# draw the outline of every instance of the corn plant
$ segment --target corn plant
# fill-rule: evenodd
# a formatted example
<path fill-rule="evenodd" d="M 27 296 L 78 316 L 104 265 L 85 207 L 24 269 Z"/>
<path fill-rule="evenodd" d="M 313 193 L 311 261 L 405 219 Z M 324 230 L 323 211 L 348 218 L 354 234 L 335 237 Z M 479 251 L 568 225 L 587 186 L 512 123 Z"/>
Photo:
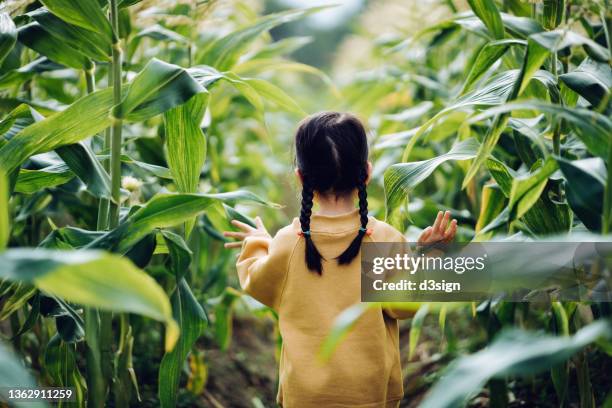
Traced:
<path fill-rule="evenodd" d="M 438 211 L 450 208 L 460 224 L 460 241 L 510 240 L 609 241 L 612 205 L 612 129 L 610 97 L 612 86 L 610 20 L 610 5 L 602 1 L 515 1 L 469 0 L 467 11 L 447 1 L 452 16 L 409 37 L 381 40 L 367 57 L 375 61 L 371 70 L 355 76 L 341 91 L 349 98 L 347 104 L 370 118 L 374 135 L 375 174 L 382 178 L 378 192 L 386 196 L 386 219 L 415 239 Z M 492 299 L 476 305 L 403 305 L 419 310 L 412 322 L 409 350 L 414 351 L 427 313 L 438 312 L 442 334 L 447 337 L 448 355 L 457 358 L 421 404 L 427 407 L 452 407 L 464 405 L 487 384 L 490 406 L 508 406 L 507 379 L 549 372 L 548 381 L 553 383 L 560 407 L 568 404 L 571 373 L 576 372 L 580 407 L 602 405 L 606 395 L 594 395 L 585 347 L 601 338 L 599 353 L 609 360 L 610 303 L 552 303 L 548 306 L 517 304 Z M 469 356 L 457 356 L 457 341 L 452 339 L 453 325 L 447 314 L 466 315 L 481 326 L 484 335 L 477 347 L 489 346 Z M 321 351 L 325 357 L 367 306 L 346 311 Z M 507 254 L 536 264 L 541 254 Z M 547 327 L 547 336 L 521 330 L 528 327 Z"/>
<path fill-rule="evenodd" d="M 244 131 L 229 120 L 255 118 L 251 129 L 265 133 L 265 110 L 304 114 L 301 108 L 286 92 L 263 77 L 284 65 L 330 82 L 326 76 L 312 67 L 287 61 L 282 57 L 296 47 L 288 42 L 271 44 L 266 32 L 278 25 L 295 20 L 319 9 L 295 10 L 258 17 L 248 3 L 233 4 L 211 1 L 164 3 L 152 13 L 154 2 L 120 0 L 49 1 L 11 3 L 0 16 L 0 97 L 2 101 L 0 127 L 0 320 L 8 320 L 9 330 L 2 332 L 0 382 L 1 387 L 44 385 L 74 387 L 79 407 L 128 406 L 141 400 L 142 377 L 134 365 L 135 348 L 144 347 L 155 356 L 156 385 L 160 406 L 171 407 L 177 404 L 185 363 L 198 338 L 211 334 L 225 347 L 230 331 L 226 321 L 237 292 L 226 289 L 225 269 L 231 259 L 223 250 L 219 229 L 226 228 L 229 218 L 249 219 L 233 207 L 240 202 L 274 208 L 273 203 L 224 179 L 224 131 Z M 214 326 L 209 328 L 206 307 L 214 311 Z M 201 391 L 201 384 L 189 390 L 194 393 Z M 218 31 L 203 31 L 216 24 Z"/>

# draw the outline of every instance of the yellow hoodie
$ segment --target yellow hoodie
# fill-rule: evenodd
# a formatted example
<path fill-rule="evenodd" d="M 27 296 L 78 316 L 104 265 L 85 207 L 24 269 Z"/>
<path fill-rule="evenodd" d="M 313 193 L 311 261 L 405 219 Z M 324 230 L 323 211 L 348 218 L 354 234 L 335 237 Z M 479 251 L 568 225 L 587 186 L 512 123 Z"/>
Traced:
<path fill-rule="evenodd" d="M 280 383 L 277 400 L 282 406 L 288 408 L 332 408 L 349 407 L 375 408 L 397 407 L 403 395 L 402 377 L 399 352 L 399 336 L 397 318 L 411 317 L 410 312 L 377 308 L 371 309 L 359 319 L 346 338 L 341 341 L 328 362 L 324 363 L 317 359 L 317 355 L 336 318 L 341 312 L 360 301 L 360 255 L 348 265 L 339 266 L 334 259 L 346 249 L 358 232 L 360 225 L 358 211 L 355 211 L 337 216 L 312 215 L 310 224 L 313 241 L 324 258 L 322 276 L 308 270 L 304 258 L 305 248 L 304 239 L 298 236 L 300 224 L 296 217 L 291 225 L 282 228 L 274 237 L 250 237 L 245 240 L 237 264 L 240 283 L 245 292 L 276 311 L 279 318 L 279 327 L 283 342 L 280 363 Z M 385 242 L 404 242 L 403 235 L 387 224 L 371 217 L 368 224 L 373 234 L 364 237 L 364 241 Z"/>

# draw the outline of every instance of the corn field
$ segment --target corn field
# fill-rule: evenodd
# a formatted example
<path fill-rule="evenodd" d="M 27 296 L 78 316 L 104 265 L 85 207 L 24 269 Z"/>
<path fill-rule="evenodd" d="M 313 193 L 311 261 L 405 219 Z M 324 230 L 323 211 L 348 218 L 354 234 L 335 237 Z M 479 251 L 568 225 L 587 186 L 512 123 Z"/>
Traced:
<path fill-rule="evenodd" d="M 269 13 L 263 1 L 233 0 L 5 0 L 0 6 L 0 400 L 8 387 L 73 387 L 76 399 L 59 406 L 274 407 L 275 373 L 262 380 L 255 353 L 240 350 L 244 331 L 253 330 L 271 368 L 282 340 L 275 328 L 276 314 L 241 292 L 235 275 L 235 253 L 225 249 L 223 232 L 234 218 L 254 226 L 253 216 L 260 215 L 276 230 L 299 212 L 290 145 L 297 122 L 306 114 L 325 109 L 352 111 L 368 124 L 374 171 L 368 194 L 372 214 L 387 221 L 414 241 L 439 211 L 449 209 L 459 222 L 458 242 L 612 242 L 612 57 L 612 10 L 608 0 L 489 0 L 404 2 L 370 0 L 351 22 L 352 30 L 327 66 L 315 66 L 293 57 L 317 40 L 299 34 L 278 39 L 274 31 L 315 20 L 329 8 L 309 6 Z M 612 407 L 612 299 L 589 302 L 536 301 L 521 304 L 493 298 L 484 302 L 404 304 L 417 314 L 402 325 L 401 347 L 406 394 L 401 406 L 418 407 Z M 321 351 L 328 356 L 369 305 L 360 304 L 342 313 Z M 222 377 L 228 363 L 245 366 L 250 379 L 248 393 Z M 433 21 L 396 12 L 411 5 Z M 527 262 L 538 262 L 538 253 L 516 254 Z M 371 26 L 373 21 L 391 31 L 384 34 Z M 48 406 L 44 401 L 22 406 Z"/>

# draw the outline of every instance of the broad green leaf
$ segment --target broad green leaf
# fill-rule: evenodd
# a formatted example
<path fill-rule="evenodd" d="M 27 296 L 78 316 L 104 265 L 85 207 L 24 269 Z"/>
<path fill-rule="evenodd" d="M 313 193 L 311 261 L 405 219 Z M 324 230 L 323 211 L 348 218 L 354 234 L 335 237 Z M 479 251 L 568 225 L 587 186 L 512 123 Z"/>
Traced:
<path fill-rule="evenodd" d="M 549 157 L 541 166 L 534 171 L 526 175 L 517 177 L 513 181 L 510 193 L 508 207 L 514 210 L 516 205 L 516 217 L 519 218 L 525 214 L 539 198 L 546 184 L 548 179 L 558 168 L 556 161 Z"/>
<path fill-rule="evenodd" d="M 60 336 L 56 334 L 49 341 L 44 352 L 44 360 L 45 368 L 52 379 L 52 385 L 56 387 L 72 387 L 75 394 L 75 401 L 82 404 L 85 397 L 85 382 L 78 369 L 76 352 L 73 345 L 68 344 L 61 340 Z M 61 402 L 58 406 L 63 406 Z"/>
<path fill-rule="evenodd" d="M 178 322 L 180 329 L 180 335 L 176 346 L 172 351 L 165 354 L 161 362 L 159 372 L 159 396 L 162 407 L 172 407 L 176 406 L 177 393 L 180 377 L 184 363 L 195 342 L 200 336 L 206 326 L 207 320 L 203 309 L 194 296 L 187 282 L 183 277 L 191 261 L 191 252 L 181 237 L 168 231 L 162 231 L 165 240 L 170 253 L 171 263 L 171 269 L 177 279 L 177 286 L 172 297 L 174 319 Z"/>
<path fill-rule="evenodd" d="M 39 23 L 34 22 L 20 28 L 18 32 L 18 41 L 39 53 L 47 57 L 51 60 L 75 69 L 89 69 L 93 67 L 92 62 L 84 55 L 67 44 L 45 31 Z"/>
<path fill-rule="evenodd" d="M 18 357 L 18 353 L 10 349 L 2 342 L 0 342 L 0 360 L 3 362 L 0 365 L 0 394 L 4 399 L 8 399 L 8 389 L 11 388 L 20 387 L 37 388 L 38 385 Z M 41 401 L 28 402 L 28 406 L 35 408 L 43 408 L 48 406 L 45 402 Z"/>
<path fill-rule="evenodd" d="M 168 165 L 177 186 L 177 191 L 185 193 L 196 193 L 199 183 L 201 170 L 206 158 L 206 138 L 200 126 L 208 101 L 208 94 L 198 94 L 184 104 L 171 109 L 164 113 L 164 126 L 166 133 L 166 138 Z"/>
<path fill-rule="evenodd" d="M 4 13 L 0 13 L 0 65 L 8 54 L 13 48 L 16 42 L 17 38 L 17 30 L 15 25 L 13 21 L 8 14 L 3 12 Z"/>
<path fill-rule="evenodd" d="M 109 21 L 102 10 L 97 0 L 81 0 L 77 1 L 69 0 L 42 0 L 41 2 L 55 15 L 66 22 L 98 33 L 104 35 L 108 41 L 112 42 L 114 38 L 113 31 Z"/>
<path fill-rule="evenodd" d="M 602 159 L 598 158 L 591 158 L 571 161 L 560 157 L 555 158 L 566 180 L 565 190 L 568 202 L 572 209 L 587 228 L 598 233 L 601 229 L 604 191 L 606 175 L 606 167 Z"/>
<path fill-rule="evenodd" d="M 226 351 L 230 344 L 232 336 L 232 315 L 235 302 L 243 295 L 232 287 L 226 287 L 220 296 L 208 300 L 208 303 L 213 306 L 215 319 L 214 320 L 214 338 L 221 350 Z"/>
<path fill-rule="evenodd" d="M 410 361 L 413 358 L 418 342 L 424 322 L 425 318 L 429 311 L 429 305 L 424 303 L 418 310 L 413 318 L 411 322 L 411 326 L 409 338 L 409 352 L 408 357 Z"/>
<path fill-rule="evenodd" d="M 428 160 L 414 162 L 394 164 L 385 171 L 384 180 L 387 214 L 389 215 L 406 197 L 415 187 L 432 174 L 435 169 L 440 165 L 450 160 L 467 160 L 471 159 L 475 156 L 478 149 L 478 142 L 474 139 L 468 139 L 457 144 L 448 152 Z"/>
<path fill-rule="evenodd" d="M 21 169 L 18 176 L 14 191 L 19 193 L 32 194 L 37 192 L 45 188 L 50 188 L 67 183 L 75 177 L 74 173 L 64 165 L 54 165 L 38 170 Z"/>
<path fill-rule="evenodd" d="M 180 44 L 186 44 L 190 41 L 188 39 L 174 31 L 168 29 L 158 24 L 156 24 L 145 28 L 136 34 L 136 38 L 148 37 L 158 41 L 172 41 L 176 42 Z"/>
<path fill-rule="evenodd" d="M 356 303 L 356 304 L 342 311 L 335 320 L 332 329 L 324 341 L 318 353 L 318 358 L 324 362 L 328 361 L 336 348 L 348 334 L 357 321 L 368 311 L 377 305 L 373 303 Z"/>
<path fill-rule="evenodd" d="M 66 164 L 73 173 L 87 186 L 87 190 L 95 196 L 99 198 L 111 198 L 110 177 L 95 155 L 87 145 L 83 143 L 76 143 L 57 148 L 56 152 Z"/>
<path fill-rule="evenodd" d="M 166 350 L 172 350 L 178 336 L 178 329 L 172 317 L 170 303 L 163 289 L 147 274 L 136 267 L 126 259 L 99 251 L 67 251 L 27 248 L 9 249 L 0 254 L 0 278 L 23 282 L 30 282 L 43 291 L 67 301 L 104 310 L 140 314 L 166 323 Z"/>
<path fill-rule="evenodd" d="M 479 240 L 486 240 L 489 236 L 478 235 L 478 234 L 485 226 L 490 224 L 504 209 L 506 206 L 506 198 L 498 185 L 494 184 L 487 184 L 483 186 L 480 204 L 480 211 L 475 229 L 478 239 Z"/>
<path fill-rule="evenodd" d="M 278 107 L 297 114 L 298 115 L 304 115 L 306 114 L 292 98 L 280 88 L 270 82 L 261 79 L 251 78 L 246 78 L 242 80 L 251 87 L 262 97 L 278 106 Z"/>
<path fill-rule="evenodd" d="M 478 392 L 490 378 L 503 378 L 509 375 L 527 376 L 539 373 L 565 361 L 584 347 L 602 337 L 608 337 L 612 330 L 610 322 L 606 320 L 599 320 L 581 329 L 572 337 L 563 336 L 558 337 L 523 331 L 518 329 L 509 329 L 503 332 L 485 349 L 466 357 L 461 357 L 449 365 L 443 377 L 434 385 L 420 405 L 424 408 L 439 408 L 463 406 L 467 403 L 468 398 Z"/>
<path fill-rule="evenodd" d="M 560 75 L 559 78 L 567 86 L 590 102 L 596 108 L 605 100 L 609 97 L 612 87 L 612 70 L 608 63 L 603 63 L 587 58 L 573 71 Z"/>
<path fill-rule="evenodd" d="M 506 39 L 489 42 L 482 47 L 477 56 L 475 61 L 471 65 L 470 71 L 466 80 L 463 86 L 461 94 L 463 94 L 470 89 L 471 86 L 486 73 L 489 68 L 504 55 L 511 46 L 519 45 L 523 46 L 527 44 L 524 40 Z"/>
<path fill-rule="evenodd" d="M 608 50 L 589 38 L 584 37 L 576 32 L 565 29 L 558 29 L 554 31 L 546 31 L 534 34 L 529 37 L 529 42 L 536 43 L 550 52 L 557 52 L 572 47 L 579 46 L 583 46 L 588 54 L 593 58 L 602 62 L 608 62 L 609 54 Z"/>
<path fill-rule="evenodd" d="M 171 351 L 166 353 L 162 359 L 159 370 L 159 394 L 160 402 L 162 407 L 175 407 L 180 377 L 185 361 L 197 339 L 200 337 L 207 324 L 206 316 L 202 307 L 194 296 L 185 279 L 181 279 L 173 295 L 172 300 L 174 312 L 174 319 L 178 322 L 180 329 L 180 335 L 176 345 Z"/>
<path fill-rule="evenodd" d="M 105 61 L 110 62 L 112 53 L 111 42 L 106 38 L 96 32 L 77 26 L 68 23 L 54 15 L 45 8 L 40 8 L 28 14 L 45 29 L 44 30 L 53 35 L 56 44 L 59 42 L 64 45 L 71 48 L 88 57 L 96 61 Z"/>
<path fill-rule="evenodd" d="M 519 101 L 494 107 L 488 109 L 470 119 L 470 123 L 475 123 L 489 117 L 501 114 L 507 114 L 513 111 L 534 111 L 553 115 L 557 118 L 565 120 L 572 128 L 576 134 L 588 148 L 590 152 L 606 160 L 610 143 L 610 138 L 609 136 L 612 132 L 612 120 L 605 116 L 596 112 L 587 109 L 576 107 L 569 107 L 532 100 Z"/>
<path fill-rule="evenodd" d="M 186 70 L 176 65 L 170 64 L 153 58 L 131 82 L 120 104 L 114 107 L 112 113 L 116 118 L 140 121 L 144 119 L 166 111 L 185 102 L 198 93 L 207 92 Z"/>
<path fill-rule="evenodd" d="M 247 191 L 236 191 L 226 193 L 208 194 L 168 193 L 156 195 L 143 206 L 128 217 L 126 221 L 116 229 L 108 233 L 91 243 L 91 248 L 99 248 L 110 249 L 123 253 L 146 235 L 158 228 L 165 228 L 179 225 L 203 213 L 214 203 L 220 201 L 234 202 L 243 201 L 275 207 L 279 207 L 275 204 L 266 202 L 254 194 Z"/>
<path fill-rule="evenodd" d="M 260 49 L 251 54 L 247 60 L 247 63 L 251 61 L 274 59 L 277 57 L 285 56 L 291 54 L 306 45 L 313 41 L 313 37 L 303 37 L 295 36 L 293 37 L 289 37 L 267 44 Z M 241 67 L 244 63 L 240 63 Z"/>
<path fill-rule="evenodd" d="M 221 71 L 225 71 L 232 68 L 246 49 L 263 33 L 279 25 L 290 22 L 307 15 L 323 9 L 323 7 L 317 7 L 303 10 L 291 10 L 275 14 L 268 15 L 263 17 L 254 23 L 241 29 L 232 32 L 211 42 L 207 47 L 203 49 L 202 54 L 198 56 L 197 63 L 212 66 Z"/>
<path fill-rule="evenodd" d="M 15 135 L 7 144 L 0 149 L 0 167 L 4 168 L 6 172 L 11 172 L 19 166 L 32 155 L 56 149 L 61 146 L 78 142 L 103 130 L 110 125 L 109 111 L 112 105 L 112 89 L 105 89 L 86 96 L 78 100 L 63 111 L 56 113 L 26 127 Z"/>
<path fill-rule="evenodd" d="M 506 102 L 510 102 L 516 99 L 523 91 L 548 56 L 548 50 L 533 40 L 533 36 L 540 34 L 535 34 L 529 37 L 527 48 L 521 69 L 517 79 L 512 88 L 512 90 L 507 97 Z M 505 113 L 495 117 L 492 124 L 486 134 L 475 159 L 468 170 L 463 182 L 462 188 L 466 187 L 490 155 L 497 144 L 501 135 L 507 124 L 509 118 L 509 114 Z"/>
<path fill-rule="evenodd" d="M 0 251 L 4 250 L 8 244 L 9 239 L 10 235 L 10 227 L 9 186 L 9 181 L 7 175 L 0 168 Z"/>
<path fill-rule="evenodd" d="M 501 16 L 494 1 L 492 0 L 468 0 L 469 5 L 476 15 L 480 18 L 494 38 L 498 40 L 504 38 L 504 26 L 502 22 Z"/>
<path fill-rule="evenodd" d="M 552 30 L 559 26 L 563 19 L 565 13 L 566 1 L 564 0 L 544 0 L 542 9 L 541 20 L 543 27 L 548 30 Z"/>

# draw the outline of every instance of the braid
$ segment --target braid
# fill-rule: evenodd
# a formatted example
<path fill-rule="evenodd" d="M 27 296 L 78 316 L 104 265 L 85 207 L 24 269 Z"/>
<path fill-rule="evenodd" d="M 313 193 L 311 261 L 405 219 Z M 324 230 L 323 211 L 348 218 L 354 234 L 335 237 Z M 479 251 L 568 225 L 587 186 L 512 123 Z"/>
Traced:
<path fill-rule="evenodd" d="M 314 194 L 314 190 L 305 179 L 302 191 L 302 196 L 300 218 L 300 222 L 303 236 L 306 244 L 305 259 L 308 269 L 322 275 L 322 257 L 313 242 L 310 230 L 310 219 L 312 212 Z"/>
<path fill-rule="evenodd" d="M 367 196 L 366 181 L 368 176 L 367 171 L 367 167 L 364 166 L 361 171 L 359 179 L 358 190 L 359 206 L 359 210 L 361 226 L 356 237 L 353 240 L 349 246 L 338 258 L 338 263 L 342 265 L 351 263 L 351 262 L 358 254 L 360 250 L 362 241 L 367 232 L 368 216 L 368 207 Z"/>

